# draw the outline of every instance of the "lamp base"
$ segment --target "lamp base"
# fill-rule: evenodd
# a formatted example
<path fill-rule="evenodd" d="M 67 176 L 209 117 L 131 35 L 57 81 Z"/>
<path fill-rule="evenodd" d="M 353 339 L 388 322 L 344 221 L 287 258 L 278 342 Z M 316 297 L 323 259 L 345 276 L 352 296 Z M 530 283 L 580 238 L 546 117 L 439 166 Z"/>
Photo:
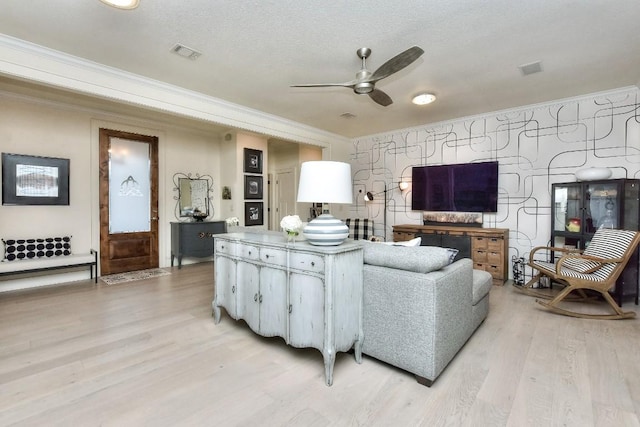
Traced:
<path fill-rule="evenodd" d="M 336 246 L 342 244 L 345 239 L 349 236 L 349 229 L 345 223 L 329 214 L 322 214 L 308 223 L 309 224 L 303 228 L 303 233 L 308 242 L 313 245 L 324 246 Z"/>

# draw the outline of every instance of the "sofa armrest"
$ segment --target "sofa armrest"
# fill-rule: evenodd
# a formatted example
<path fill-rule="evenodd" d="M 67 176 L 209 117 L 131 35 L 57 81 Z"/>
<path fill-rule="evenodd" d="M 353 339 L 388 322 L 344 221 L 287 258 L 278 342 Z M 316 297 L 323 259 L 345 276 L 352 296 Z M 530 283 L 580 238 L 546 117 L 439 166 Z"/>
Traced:
<path fill-rule="evenodd" d="M 462 259 L 439 270 L 424 274 L 364 264 L 364 337 L 363 352 L 376 358 L 433 381 L 442 371 L 473 332 L 472 323 L 472 283 L 473 277 L 472 260 Z"/>

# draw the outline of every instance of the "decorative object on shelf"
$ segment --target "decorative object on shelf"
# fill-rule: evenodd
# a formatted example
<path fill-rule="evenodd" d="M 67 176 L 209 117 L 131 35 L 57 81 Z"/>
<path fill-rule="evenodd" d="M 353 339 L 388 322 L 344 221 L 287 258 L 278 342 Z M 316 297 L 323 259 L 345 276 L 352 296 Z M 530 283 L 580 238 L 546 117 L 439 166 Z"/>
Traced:
<path fill-rule="evenodd" d="M 69 205 L 69 170 L 70 160 L 66 159 L 2 153 L 2 205 Z"/>
<path fill-rule="evenodd" d="M 566 226 L 566 230 L 570 232 L 579 232 L 580 230 L 581 224 L 581 220 L 578 218 L 570 218 Z"/>
<path fill-rule="evenodd" d="M 256 175 L 244 175 L 244 199 L 263 199 L 263 177 Z"/>
<path fill-rule="evenodd" d="M 200 212 L 197 208 L 193 210 L 192 217 L 196 222 L 202 222 L 209 215 L 205 212 Z"/>
<path fill-rule="evenodd" d="M 483 213 L 479 212 L 447 212 L 425 211 L 423 213 L 423 224 L 435 224 L 439 223 L 448 224 L 458 224 L 472 226 L 482 226 L 483 222 Z"/>
<path fill-rule="evenodd" d="M 263 164 L 263 154 L 261 150 L 252 149 L 248 148 L 244 148 L 244 172 L 249 173 L 262 174 Z"/>
<path fill-rule="evenodd" d="M 295 242 L 296 237 L 300 234 L 303 225 L 301 220 L 298 215 L 288 215 L 283 218 L 280 223 L 286 238 L 290 242 Z"/>
<path fill-rule="evenodd" d="M 263 214 L 263 202 L 245 202 L 245 226 L 263 225 L 264 221 Z"/>
<path fill-rule="evenodd" d="M 312 202 L 352 204 L 352 189 L 351 165 L 347 163 L 331 161 L 309 161 L 302 163 L 300 177 L 297 202 Z M 328 208 L 323 210 L 323 214 L 311 221 L 302 232 L 311 245 L 332 246 L 340 245 L 349 235 L 349 230 L 345 223 L 329 214 Z"/>
<path fill-rule="evenodd" d="M 178 220 L 191 219 L 197 221 L 202 221 L 208 217 L 213 215 L 213 206 L 211 200 L 213 178 L 209 175 L 205 175 L 195 174 L 195 176 L 178 172 L 173 175 L 174 189 L 178 193 L 174 198 L 176 201 L 175 215 Z"/>
<path fill-rule="evenodd" d="M 587 168 L 581 169 L 575 172 L 575 176 L 578 181 L 583 181 L 602 180 L 607 179 L 611 177 L 612 173 L 611 169 L 604 167 L 591 167 Z"/>

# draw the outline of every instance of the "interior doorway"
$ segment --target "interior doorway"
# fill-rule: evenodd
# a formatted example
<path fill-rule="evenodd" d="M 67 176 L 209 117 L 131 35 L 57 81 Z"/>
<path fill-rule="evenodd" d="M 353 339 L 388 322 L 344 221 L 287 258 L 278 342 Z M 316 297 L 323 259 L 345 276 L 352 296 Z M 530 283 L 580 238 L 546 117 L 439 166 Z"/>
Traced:
<path fill-rule="evenodd" d="M 100 270 L 102 275 L 159 267 L 158 232 L 158 137 L 101 128 L 99 132 L 100 245 Z"/>
<path fill-rule="evenodd" d="M 277 171 L 275 181 L 276 181 L 275 190 L 276 212 L 275 217 L 278 222 L 276 230 L 280 230 L 279 222 L 284 216 L 296 214 L 296 181 L 297 183 L 295 168 L 288 168 Z"/>

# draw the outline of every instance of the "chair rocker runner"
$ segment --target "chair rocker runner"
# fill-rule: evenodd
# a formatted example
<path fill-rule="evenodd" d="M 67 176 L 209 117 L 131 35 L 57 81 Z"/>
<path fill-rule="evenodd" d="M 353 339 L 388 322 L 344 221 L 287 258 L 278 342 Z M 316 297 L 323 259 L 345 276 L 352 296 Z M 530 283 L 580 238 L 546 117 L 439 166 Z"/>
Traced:
<path fill-rule="evenodd" d="M 549 301 L 536 300 L 539 304 L 552 311 L 564 315 L 582 318 L 603 319 L 622 319 L 635 317 L 636 313 L 632 311 L 624 312 L 609 293 L 619 277 L 640 241 L 640 232 L 626 230 L 604 229 L 598 229 L 594 235 L 588 247 L 583 251 L 552 247 L 536 247 L 530 252 L 528 265 L 539 272 L 529 282 L 518 289 L 524 293 L 543 298 L 551 298 L 550 296 L 533 289 L 533 285 L 545 276 L 551 280 L 566 286 L 564 289 Z M 613 309 L 614 314 L 598 314 L 582 313 L 561 308 L 559 304 L 563 301 L 575 301 L 576 298 L 566 298 L 575 291 L 580 300 L 590 299 L 585 290 L 598 291 Z M 561 257 L 554 263 L 535 260 L 536 253 L 543 250 L 563 253 Z"/>

